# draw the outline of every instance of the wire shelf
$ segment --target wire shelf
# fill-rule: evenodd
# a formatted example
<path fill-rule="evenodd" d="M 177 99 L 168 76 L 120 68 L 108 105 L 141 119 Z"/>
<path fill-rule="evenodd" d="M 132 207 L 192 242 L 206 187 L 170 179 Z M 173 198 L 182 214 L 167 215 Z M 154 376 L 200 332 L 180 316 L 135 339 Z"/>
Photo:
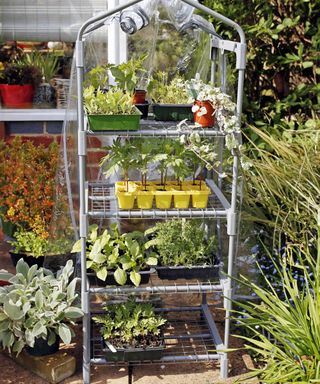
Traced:
<path fill-rule="evenodd" d="M 132 218 L 153 219 L 158 218 L 163 219 L 170 218 L 224 218 L 228 215 L 228 210 L 230 206 L 227 200 L 220 191 L 212 188 L 214 184 L 210 180 L 211 193 L 209 196 L 208 207 L 204 209 L 186 208 L 188 209 L 157 209 L 155 206 L 155 201 L 152 209 L 140 209 L 135 206 L 134 209 L 128 210 L 124 210 L 118 209 L 118 205 L 116 199 L 114 185 L 106 182 L 94 182 L 88 184 L 88 213 L 91 217 L 104 218 Z"/>
<path fill-rule="evenodd" d="M 137 293 L 141 293 L 145 292 L 153 294 L 157 293 L 161 294 L 182 293 L 199 293 L 222 292 L 223 287 L 219 279 L 219 272 L 222 268 L 222 263 L 215 266 L 217 273 L 217 278 L 207 279 L 203 281 L 194 279 L 195 280 L 187 280 L 183 279 L 173 280 L 163 280 L 158 278 L 156 273 L 151 274 L 148 284 L 143 284 L 138 287 L 126 285 L 124 286 L 103 286 L 103 281 L 96 279 L 96 281 L 91 284 L 90 291 L 91 293 L 100 294 L 116 294 Z"/>
<path fill-rule="evenodd" d="M 135 131 L 128 131 L 124 130 L 118 131 L 94 131 L 88 130 L 86 134 L 97 136 L 101 135 L 106 136 L 131 137 L 146 137 L 144 136 L 153 137 L 176 137 L 193 132 L 197 133 L 203 137 L 224 137 L 225 133 L 221 131 L 216 128 L 207 129 L 201 128 L 195 128 L 191 126 L 187 128 L 178 128 L 177 123 L 170 121 L 158 121 L 148 118 L 150 119 L 142 119 L 140 122 L 140 129 Z"/>
<path fill-rule="evenodd" d="M 209 326 L 199 307 L 198 311 L 179 311 L 170 312 L 169 308 L 162 309 L 164 316 L 167 320 L 163 333 L 163 340 L 165 347 L 162 360 L 148 361 L 137 361 L 131 362 L 133 365 L 156 364 L 184 362 L 188 363 L 193 362 L 202 362 L 221 359 L 221 354 L 216 352 L 217 347 Z M 104 346 L 97 326 L 92 322 L 91 355 L 91 363 L 96 364 L 127 365 L 129 362 L 108 362 L 104 356 L 103 350 Z"/>

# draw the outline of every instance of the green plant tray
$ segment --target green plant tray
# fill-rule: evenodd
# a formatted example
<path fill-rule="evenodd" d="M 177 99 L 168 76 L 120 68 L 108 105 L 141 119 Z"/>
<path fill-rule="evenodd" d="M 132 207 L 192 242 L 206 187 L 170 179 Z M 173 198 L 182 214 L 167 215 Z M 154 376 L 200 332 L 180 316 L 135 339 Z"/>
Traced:
<path fill-rule="evenodd" d="M 192 104 L 153 104 L 153 111 L 155 118 L 155 120 L 166 121 L 180 121 L 186 119 L 190 120 L 188 121 L 193 121 L 194 115 L 193 117 L 193 113 L 191 109 L 192 108 Z"/>
<path fill-rule="evenodd" d="M 88 120 L 91 131 L 107 131 L 138 130 L 140 125 L 140 115 L 87 115 Z"/>

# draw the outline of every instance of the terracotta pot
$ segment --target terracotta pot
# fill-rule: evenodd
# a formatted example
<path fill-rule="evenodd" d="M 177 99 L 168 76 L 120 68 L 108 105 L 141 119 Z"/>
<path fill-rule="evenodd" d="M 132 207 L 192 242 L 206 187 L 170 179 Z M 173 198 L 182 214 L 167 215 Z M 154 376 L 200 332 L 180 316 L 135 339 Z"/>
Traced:
<path fill-rule="evenodd" d="M 146 91 L 144 90 L 135 90 L 133 97 L 133 104 L 144 104 L 145 102 L 146 95 Z"/>
<path fill-rule="evenodd" d="M 204 115 L 199 115 L 199 112 L 194 112 L 194 121 L 199 124 L 204 128 L 204 127 L 208 127 L 210 128 L 214 126 L 215 118 L 213 114 L 215 110 L 209 101 L 201 101 L 195 100 L 194 104 L 199 106 L 201 109 L 201 107 L 205 107 L 207 111 L 208 112 Z"/>
<path fill-rule="evenodd" d="M 0 92 L 3 105 L 7 107 L 24 108 L 33 106 L 32 105 L 33 96 L 34 92 L 34 86 L 29 84 L 23 85 L 16 85 L 0 84 Z"/>

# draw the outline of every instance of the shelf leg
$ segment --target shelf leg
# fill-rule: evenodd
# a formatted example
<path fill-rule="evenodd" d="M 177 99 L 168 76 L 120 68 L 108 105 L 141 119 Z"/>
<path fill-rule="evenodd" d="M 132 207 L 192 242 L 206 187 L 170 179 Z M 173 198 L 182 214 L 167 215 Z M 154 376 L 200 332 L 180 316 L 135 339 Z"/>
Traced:
<path fill-rule="evenodd" d="M 227 379 L 228 375 L 228 365 L 229 361 L 227 357 L 227 353 L 223 353 L 222 355 L 221 353 L 220 366 L 220 378 L 223 379 Z"/>
<path fill-rule="evenodd" d="M 132 384 L 133 380 L 132 382 L 133 376 L 133 365 L 129 363 L 128 364 L 128 384 Z"/>

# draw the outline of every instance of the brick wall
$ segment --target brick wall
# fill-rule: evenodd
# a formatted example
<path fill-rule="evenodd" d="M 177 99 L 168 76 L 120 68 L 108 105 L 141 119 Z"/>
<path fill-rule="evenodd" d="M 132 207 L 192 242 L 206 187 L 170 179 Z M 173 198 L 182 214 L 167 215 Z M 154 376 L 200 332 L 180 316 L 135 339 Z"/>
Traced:
<path fill-rule="evenodd" d="M 42 144 L 47 146 L 54 141 L 60 143 L 61 139 L 61 134 L 63 123 L 62 121 L 50 121 L 46 122 L 40 121 L 12 121 L 10 122 L 0 123 L 0 138 L 8 141 L 12 140 L 15 136 L 22 136 L 25 140 L 30 140 L 37 145 Z M 105 155 L 105 151 L 101 150 L 101 141 L 96 137 L 89 137 L 90 143 L 88 146 L 87 167 L 87 175 L 90 180 L 95 180 L 99 172 L 99 162 L 101 157 Z"/>

